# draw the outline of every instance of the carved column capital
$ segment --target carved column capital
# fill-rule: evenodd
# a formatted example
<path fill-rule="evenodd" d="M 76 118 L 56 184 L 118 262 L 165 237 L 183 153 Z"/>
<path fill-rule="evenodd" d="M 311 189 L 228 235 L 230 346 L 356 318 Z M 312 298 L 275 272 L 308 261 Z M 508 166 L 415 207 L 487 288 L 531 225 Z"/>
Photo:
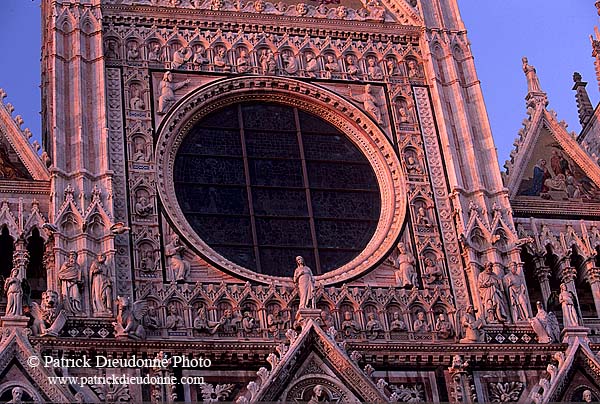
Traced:
<path fill-rule="evenodd" d="M 561 279 L 562 282 L 567 284 L 574 281 L 577 275 L 577 271 L 575 267 L 573 267 L 567 266 L 562 269 L 561 276 L 560 275 Z"/>
<path fill-rule="evenodd" d="M 535 275 L 538 279 L 541 282 L 550 280 L 549 279 L 551 271 L 549 267 L 545 266 L 538 266 L 535 270 Z"/>

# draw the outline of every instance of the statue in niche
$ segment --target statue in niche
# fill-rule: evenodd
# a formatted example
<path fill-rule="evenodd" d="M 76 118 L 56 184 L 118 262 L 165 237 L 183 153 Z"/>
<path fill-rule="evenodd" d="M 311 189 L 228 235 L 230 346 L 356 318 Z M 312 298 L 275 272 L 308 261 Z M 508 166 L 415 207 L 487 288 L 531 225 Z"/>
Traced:
<path fill-rule="evenodd" d="M 190 264 L 187 260 L 183 259 L 183 252 L 185 248 L 181 243 L 178 235 L 174 233 L 171 237 L 171 242 L 165 246 L 165 255 L 167 258 L 167 266 L 171 276 L 171 280 L 178 282 L 185 282 L 189 276 Z"/>
<path fill-rule="evenodd" d="M 361 328 L 357 321 L 353 319 L 353 314 L 349 311 L 344 311 L 344 320 L 341 325 L 342 331 L 346 338 L 355 338 L 360 334 Z"/>
<path fill-rule="evenodd" d="M 486 263 L 484 267 L 484 271 L 479 274 L 478 279 L 478 286 L 481 300 L 486 312 L 486 321 L 489 323 L 502 323 L 506 321 L 508 316 L 507 304 L 504 295 L 502 283 L 498 277 L 493 271 L 493 263 Z"/>
<path fill-rule="evenodd" d="M 51 336 L 58 336 L 67 321 L 67 317 L 59 302 L 59 298 L 58 293 L 52 290 L 43 291 L 41 302 L 40 304 L 33 302 L 31 308 L 31 313 L 34 319 L 31 329 L 33 335 L 38 336 L 50 335 Z"/>
<path fill-rule="evenodd" d="M 275 308 L 267 315 L 267 328 L 269 332 L 275 334 L 279 332 L 280 330 L 285 329 L 286 322 L 279 308 Z"/>
<path fill-rule="evenodd" d="M 116 322 L 113 322 L 116 337 L 126 337 L 134 339 L 145 339 L 145 330 L 141 322 L 143 318 L 148 310 L 147 302 L 143 301 L 138 301 L 131 304 L 129 297 L 117 297 L 117 313 Z"/>
<path fill-rule="evenodd" d="M 420 70 L 418 65 L 416 61 L 412 59 L 407 60 L 408 76 L 410 78 L 420 78 L 421 76 Z"/>
<path fill-rule="evenodd" d="M 326 56 L 326 60 L 327 60 L 325 64 L 326 77 L 328 78 L 332 78 L 332 74 L 340 72 L 340 68 L 338 63 L 334 56 L 330 54 Z"/>
<path fill-rule="evenodd" d="M 563 316 L 563 321 L 564 327 L 576 327 L 581 325 L 581 316 L 578 309 L 576 297 L 573 292 L 569 291 L 566 284 L 562 283 L 560 286 L 559 302 L 561 303 Z"/>
<path fill-rule="evenodd" d="M 242 319 L 237 310 L 235 316 L 231 309 L 226 309 L 221 317 L 220 322 L 222 329 L 225 333 L 236 333 L 239 328 Z"/>
<path fill-rule="evenodd" d="M 4 282 L 4 290 L 7 297 L 7 304 L 5 313 L 6 317 L 18 317 L 23 315 L 23 294 L 22 281 L 19 275 L 19 269 L 15 267 L 11 271 L 10 277 L 7 278 Z"/>
<path fill-rule="evenodd" d="M 355 62 L 355 58 L 351 55 L 347 55 L 346 58 L 346 71 L 350 79 L 356 80 L 358 79 L 357 75 L 361 72 L 360 71 Z"/>
<path fill-rule="evenodd" d="M 518 273 L 518 267 L 516 263 L 513 263 L 510 268 L 510 273 L 504 276 L 504 282 L 508 292 L 514 322 L 515 321 L 523 321 L 529 319 L 528 303 L 526 295 L 527 291 L 524 278 Z"/>
<path fill-rule="evenodd" d="M 390 331 L 402 331 L 406 330 L 406 324 L 402 321 L 400 317 L 400 313 L 396 310 L 392 315 L 392 320 L 390 324 Z"/>
<path fill-rule="evenodd" d="M 542 92 L 541 86 L 537 75 L 536 70 L 533 66 L 528 63 L 527 57 L 522 57 L 523 70 L 526 76 L 528 88 L 528 93 Z"/>
<path fill-rule="evenodd" d="M 541 302 L 537 301 L 536 303 L 537 313 L 535 317 L 529 319 L 529 321 L 538 338 L 538 342 L 543 343 L 551 343 L 560 341 L 560 329 L 558 321 L 554 313 L 552 312 L 546 312 Z"/>
<path fill-rule="evenodd" d="M 318 321 L 321 326 L 324 330 L 328 330 L 330 327 L 334 327 L 334 320 L 329 310 L 322 309 Z"/>
<path fill-rule="evenodd" d="M 473 343 L 480 342 L 481 338 L 481 334 L 480 330 L 483 325 L 481 321 L 475 317 L 476 312 L 477 312 L 473 306 L 468 306 L 463 314 L 459 316 L 460 320 L 460 329 L 462 329 L 463 338 L 460 339 L 460 343 Z"/>
<path fill-rule="evenodd" d="M 367 64 L 368 62 L 368 67 L 367 72 L 370 80 L 382 80 L 383 78 L 383 72 L 381 68 L 377 65 L 377 62 L 375 58 L 369 58 Z"/>
<path fill-rule="evenodd" d="M 311 270 L 305 263 L 303 256 L 297 256 L 296 259 L 297 266 L 295 270 L 293 280 L 297 289 L 300 302 L 299 303 L 299 309 L 309 308 L 316 309 L 315 288 L 315 280 Z"/>
<path fill-rule="evenodd" d="M 454 333 L 452 325 L 448 320 L 444 313 L 439 313 L 434 328 L 437 333 L 438 337 L 442 339 L 448 339 L 452 337 Z"/>
<path fill-rule="evenodd" d="M 298 59 L 290 52 L 283 54 L 283 60 L 285 65 L 285 69 L 284 67 L 286 73 L 292 75 L 296 75 L 299 69 L 299 66 Z"/>
<path fill-rule="evenodd" d="M 379 107 L 377 106 L 378 102 L 377 97 L 373 93 L 371 85 L 367 84 L 364 88 L 364 93 L 360 95 L 356 96 L 353 95 L 351 86 L 349 89 L 349 93 L 350 97 L 359 102 L 362 102 L 364 110 L 374 118 L 378 124 L 383 124 L 382 115 Z"/>
<path fill-rule="evenodd" d="M 74 314 L 81 313 L 82 311 L 82 302 L 80 289 L 83 283 L 82 278 L 82 272 L 77 260 L 77 252 L 71 251 L 69 253 L 67 261 L 61 266 L 58 272 L 58 276 L 61 286 L 62 295 L 66 306 L 69 311 Z"/>
<path fill-rule="evenodd" d="M 250 60 L 247 54 L 247 50 L 243 48 L 241 48 L 239 52 L 239 56 L 236 61 L 236 68 L 238 73 L 245 73 L 251 70 L 250 61 Z"/>
<path fill-rule="evenodd" d="M 306 65 L 305 70 L 308 76 L 314 78 L 319 70 L 318 62 L 314 54 L 310 52 L 306 52 Z"/>
<path fill-rule="evenodd" d="M 382 325 L 379 319 L 377 318 L 375 313 L 368 313 L 368 320 L 366 326 L 367 335 L 369 339 L 377 339 L 383 331 Z"/>
<path fill-rule="evenodd" d="M 155 271 L 158 263 L 155 259 L 155 252 L 152 250 L 140 250 L 140 270 L 144 272 L 150 272 Z"/>
<path fill-rule="evenodd" d="M 430 331 L 430 326 L 428 322 L 427 321 L 425 312 L 421 311 L 417 312 L 417 318 L 414 320 L 413 325 L 413 331 L 416 333 L 425 333 Z"/>
<path fill-rule="evenodd" d="M 192 60 L 194 53 L 192 49 L 186 46 L 183 46 L 176 50 L 173 55 L 172 66 L 173 69 L 177 69 Z"/>
<path fill-rule="evenodd" d="M 215 334 L 221 324 L 218 322 L 214 322 L 207 319 L 206 309 L 202 306 L 198 308 L 197 315 L 193 323 L 193 328 L 200 332 L 208 333 L 211 335 Z"/>
<path fill-rule="evenodd" d="M 177 83 L 173 81 L 173 77 L 172 72 L 168 71 L 164 73 L 163 78 L 159 85 L 158 109 L 157 114 L 165 114 L 168 110 L 175 102 L 177 99 L 174 92 L 186 86 L 190 83 L 190 80 L 188 79 Z"/>
<path fill-rule="evenodd" d="M 131 110 L 137 111 L 144 110 L 145 106 L 144 102 L 142 99 L 140 95 L 140 90 L 138 86 L 133 84 L 130 88 L 130 98 L 129 105 Z"/>
<path fill-rule="evenodd" d="M 395 272 L 396 285 L 402 287 L 413 287 L 418 285 L 417 278 L 417 273 L 415 267 L 416 262 L 414 257 L 412 253 L 407 250 L 404 243 L 399 243 L 397 247 L 399 252 L 397 260 L 397 264 L 398 268 Z"/>
<path fill-rule="evenodd" d="M 185 328 L 185 322 L 183 318 L 179 312 L 178 308 L 176 304 L 173 303 L 168 306 L 168 314 L 166 318 L 166 322 L 165 326 L 167 329 L 174 330 Z"/>
<path fill-rule="evenodd" d="M 206 56 L 206 52 L 205 47 L 199 44 L 194 46 L 194 53 L 193 62 L 194 64 L 199 65 L 207 64 L 208 60 Z"/>
<path fill-rule="evenodd" d="M 264 49 L 261 53 L 259 60 L 261 68 L 261 73 L 265 75 L 272 75 L 276 73 L 276 69 L 277 65 L 273 51 L 270 49 Z"/>
<path fill-rule="evenodd" d="M 160 319 L 159 319 L 157 310 L 155 306 L 153 305 L 149 305 L 146 313 L 143 317 L 143 325 L 147 328 L 151 330 L 156 330 L 160 328 L 161 326 Z"/>
<path fill-rule="evenodd" d="M 134 142 L 134 152 L 132 158 L 132 160 L 138 162 L 142 162 L 147 161 L 146 143 L 144 139 L 140 137 L 136 137 L 135 141 Z"/>
<path fill-rule="evenodd" d="M 431 222 L 429 218 L 426 210 L 424 206 L 420 206 L 417 208 L 416 215 L 416 224 L 418 225 L 427 226 L 431 226 Z"/>
<path fill-rule="evenodd" d="M 388 75 L 391 76 L 397 75 L 398 73 L 396 66 L 396 60 L 393 58 L 388 58 L 386 62 L 386 66 Z"/>
<path fill-rule="evenodd" d="M 256 320 L 252 315 L 250 311 L 244 311 L 241 323 L 242 329 L 245 333 L 252 333 L 255 329 L 259 327 L 259 326 Z"/>
<path fill-rule="evenodd" d="M 407 172 L 410 174 L 419 174 L 417 175 L 423 174 L 423 170 L 421 165 L 417 159 L 413 156 L 409 154 L 405 158 Z"/>
<path fill-rule="evenodd" d="M 151 48 L 148 54 L 148 60 L 151 61 L 160 61 L 161 57 L 160 52 L 161 52 L 161 48 L 159 43 L 152 43 Z"/>
<path fill-rule="evenodd" d="M 152 214 L 153 210 L 153 205 L 151 201 L 144 195 L 140 195 L 137 199 L 137 201 L 135 205 L 135 211 L 138 216 L 142 217 L 146 217 Z"/>
<path fill-rule="evenodd" d="M 113 300 L 112 293 L 112 283 L 109 277 L 109 267 L 106 263 L 107 258 L 105 253 L 100 253 L 90 267 L 91 289 L 92 309 L 94 314 L 107 315 L 112 314 L 112 304 Z"/>
<path fill-rule="evenodd" d="M 425 267 L 424 267 L 422 276 L 424 281 L 426 285 L 430 286 L 435 284 L 439 284 L 443 278 L 443 271 L 439 264 L 439 263 L 434 262 L 434 260 L 430 258 L 425 258 L 424 263 Z"/>
<path fill-rule="evenodd" d="M 117 48 L 117 44 L 113 41 L 108 41 L 107 45 L 106 56 L 107 58 L 112 59 L 119 59 L 118 51 Z"/>
<path fill-rule="evenodd" d="M 139 59 L 139 50 L 138 46 L 136 42 L 130 42 L 128 46 L 127 55 L 127 59 L 130 60 L 134 61 Z"/>
<path fill-rule="evenodd" d="M 215 66 L 222 69 L 222 70 L 227 72 L 231 70 L 231 66 L 229 64 L 227 60 L 227 56 L 226 49 L 225 47 L 219 47 L 217 50 L 216 55 L 215 53 L 213 62 Z"/>

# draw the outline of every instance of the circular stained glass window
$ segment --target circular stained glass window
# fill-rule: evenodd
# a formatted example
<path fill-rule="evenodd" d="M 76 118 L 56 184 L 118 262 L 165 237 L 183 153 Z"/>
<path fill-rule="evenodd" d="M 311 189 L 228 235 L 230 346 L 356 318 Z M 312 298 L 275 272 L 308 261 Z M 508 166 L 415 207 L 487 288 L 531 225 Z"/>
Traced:
<path fill-rule="evenodd" d="M 186 219 L 202 240 L 223 257 L 243 267 L 262 274 L 277 276 L 293 276 L 295 256 L 302 255 L 315 274 L 322 274 L 340 267 L 359 255 L 374 234 L 380 214 L 381 201 L 377 179 L 371 165 L 356 145 L 335 127 L 316 116 L 290 106 L 263 102 L 234 104 L 210 114 L 194 125 L 184 138 L 176 156 L 174 168 L 174 184 L 177 200 Z"/>

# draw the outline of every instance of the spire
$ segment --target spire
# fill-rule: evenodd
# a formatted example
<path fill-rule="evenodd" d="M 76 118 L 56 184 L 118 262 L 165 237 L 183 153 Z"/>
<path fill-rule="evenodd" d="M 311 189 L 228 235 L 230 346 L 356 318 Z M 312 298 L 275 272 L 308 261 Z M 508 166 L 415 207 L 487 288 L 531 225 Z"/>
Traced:
<path fill-rule="evenodd" d="M 523 70 L 526 76 L 527 82 L 528 92 L 525 98 L 527 102 L 527 107 L 536 107 L 541 104 L 544 109 L 548 102 L 546 93 L 542 90 L 537 74 L 536 70 L 533 66 L 528 63 L 527 57 L 523 57 L 522 60 L 523 66 Z"/>
<path fill-rule="evenodd" d="M 573 75 L 574 85 L 572 89 L 576 91 L 576 95 L 575 96 L 578 110 L 579 120 L 582 126 L 585 127 L 588 122 L 593 115 L 594 109 L 590 100 L 586 89 L 587 83 L 582 81 L 582 77 L 580 73 L 576 72 Z M 596 3 L 600 5 L 600 2 Z"/>

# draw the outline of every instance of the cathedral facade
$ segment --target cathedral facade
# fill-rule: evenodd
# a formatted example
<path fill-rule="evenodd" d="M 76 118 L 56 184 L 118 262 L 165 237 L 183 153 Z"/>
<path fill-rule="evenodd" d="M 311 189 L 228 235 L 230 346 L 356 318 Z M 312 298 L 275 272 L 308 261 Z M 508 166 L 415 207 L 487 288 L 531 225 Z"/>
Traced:
<path fill-rule="evenodd" d="M 600 148 L 599 114 L 590 102 L 582 76 L 574 74 L 574 88 L 582 132 L 569 133 L 549 104 L 534 67 L 523 57 L 523 71 L 527 81 L 526 116 L 505 171 L 501 173 L 469 42 L 456 0 L 345 0 L 316 2 L 248 0 L 42 0 L 42 144 L 37 144 L 9 103 L 0 102 L 0 274 L 4 279 L 0 350 L 0 401 L 71 402 L 453 402 L 508 402 L 531 403 L 600 401 Z M 591 42 L 600 73 L 600 35 Z"/>

